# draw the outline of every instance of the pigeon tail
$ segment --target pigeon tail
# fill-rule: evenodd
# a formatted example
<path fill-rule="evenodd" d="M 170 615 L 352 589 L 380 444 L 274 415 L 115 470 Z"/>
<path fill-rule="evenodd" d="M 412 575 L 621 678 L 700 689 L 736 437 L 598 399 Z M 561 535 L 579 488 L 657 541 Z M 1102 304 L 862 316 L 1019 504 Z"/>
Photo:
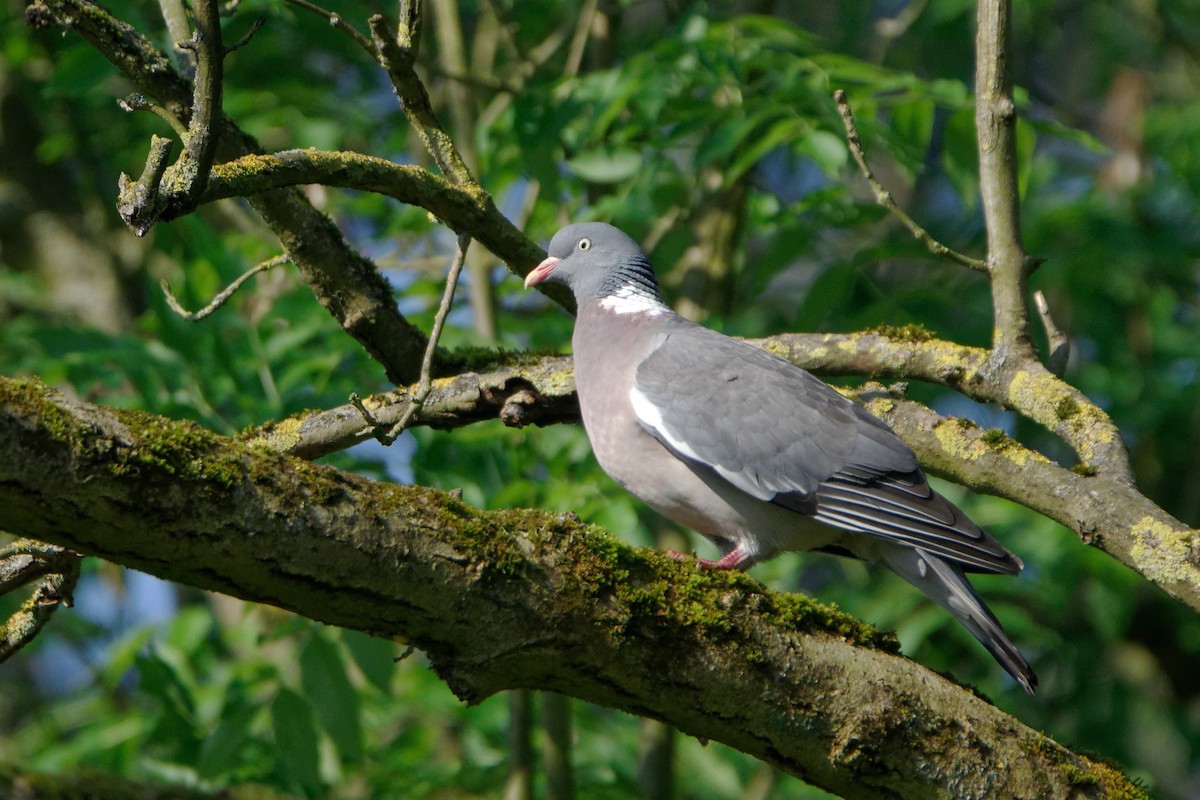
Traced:
<path fill-rule="evenodd" d="M 996 660 L 1029 694 L 1033 694 L 1038 682 L 1036 675 L 1025 658 L 1011 640 L 997 619 L 987 607 L 966 578 L 962 567 L 920 549 L 900 546 L 889 546 L 875 550 L 880 562 L 903 578 L 952 614 L 992 655 Z"/>

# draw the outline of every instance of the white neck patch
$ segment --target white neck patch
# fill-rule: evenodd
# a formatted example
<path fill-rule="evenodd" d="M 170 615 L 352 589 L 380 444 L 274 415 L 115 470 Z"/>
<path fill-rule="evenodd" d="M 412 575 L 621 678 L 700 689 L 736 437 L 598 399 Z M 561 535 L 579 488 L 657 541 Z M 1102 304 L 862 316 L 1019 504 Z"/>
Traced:
<path fill-rule="evenodd" d="M 633 284 L 625 284 L 614 294 L 604 297 L 600 301 L 600 307 L 618 314 L 648 313 L 653 317 L 671 310 L 662 301 L 645 290 Z"/>

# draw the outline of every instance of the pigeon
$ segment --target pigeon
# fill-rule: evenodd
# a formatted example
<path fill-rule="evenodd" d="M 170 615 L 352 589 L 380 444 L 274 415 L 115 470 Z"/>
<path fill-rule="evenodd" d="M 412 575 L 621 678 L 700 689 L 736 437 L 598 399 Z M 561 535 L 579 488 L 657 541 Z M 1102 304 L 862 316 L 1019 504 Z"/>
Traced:
<path fill-rule="evenodd" d="M 564 284 L 574 295 L 578 309 L 572 341 L 576 385 L 583 423 L 599 464 L 617 483 L 664 516 L 703 535 L 723 553 L 718 560 L 698 560 L 703 569 L 746 569 L 783 551 L 821 551 L 862 559 L 892 570 L 954 616 L 1029 694 L 1038 683 L 1032 668 L 965 577 L 967 572 L 1018 574 L 1023 562 L 931 488 L 913 452 L 880 420 L 809 373 L 778 356 L 680 317 L 664 302 L 651 264 L 634 240 L 610 224 L 587 222 L 568 225 L 553 235 L 547 258 L 525 277 L 525 288 L 544 282 Z"/>

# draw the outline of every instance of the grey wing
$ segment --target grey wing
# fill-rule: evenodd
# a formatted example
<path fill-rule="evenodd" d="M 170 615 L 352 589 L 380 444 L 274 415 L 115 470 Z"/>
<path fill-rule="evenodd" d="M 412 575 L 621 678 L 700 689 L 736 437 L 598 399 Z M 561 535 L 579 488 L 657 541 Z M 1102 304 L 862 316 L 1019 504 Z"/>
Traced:
<path fill-rule="evenodd" d="M 775 355 L 710 330 L 681 321 L 664 335 L 661 342 L 638 366 L 630 398 L 641 426 L 682 458 L 709 469 L 751 496 L 803 513 L 832 526 L 919 547 L 975 571 L 1017 573 L 1022 565 L 1015 557 L 950 503 L 931 489 L 912 451 L 882 422 L 810 374 Z"/>

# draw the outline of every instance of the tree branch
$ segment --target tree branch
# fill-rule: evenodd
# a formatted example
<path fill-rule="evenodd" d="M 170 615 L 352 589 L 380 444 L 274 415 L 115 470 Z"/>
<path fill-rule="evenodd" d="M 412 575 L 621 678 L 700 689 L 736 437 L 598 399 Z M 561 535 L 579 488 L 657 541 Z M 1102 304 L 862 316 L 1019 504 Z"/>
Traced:
<path fill-rule="evenodd" d="M 1103 550 L 1192 608 L 1200 612 L 1200 535 L 1150 501 L 1131 484 L 1109 476 L 1089 476 L 1058 465 L 996 431 L 984 431 L 965 420 L 943 418 L 917 403 L 900 403 L 893 406 L 868 405 L 887 420 L 931 472 L 979 491 L 1014 501 L 1046 515 L 1078 534 L 1085 543 Z M 580 421 L 570 357 L 509 355 L 432 382 L 432 392 L 412 423 L 446 430 L 497 417 L 514 426 Z M 864 374 L 878 378 L 915 378 L 950 386 L 984 400 L 976 390 L 990 387 L 982 375 L 988 363 L 988 351 L 936 340 L 893 339 L 877 334 L 788 334 L 751 342 L 821 374 Z M 364 427 L 362 414 L 349 405 L 281 421 L 249 435 L 248 441 L 305 458 L 314 458 L 372 438 L 372 428 Z M 1073 406 L 1076 390 L 1045 373 L 1063 388 L 1059 425 L 1091 430 L 1082 438 L 1096 437 L 1112 423 L 1092 404 Z M 415 388 L 408 386 L 363 401 L 381 424 L 391 424 L 403 413 Z M 1032 390 L 1019 381 L 1009 388 L 1013 399 L 1027 406 Z"/>
<path fill-rule="evenodd" d="M 945 679 L 894 653 L 895 641 L 803 596 L 772 593 L 744 574 L 698 572 L 650 551 L 631 548 L 569 516 L 535 511 L 478 511 L 437 490 L 379 483 L 235 442 L 188 423 L 77 402 L 37 384 L 0 378 L 0 498 L 10 524 L 22 533 L 187 584 L 279 606 L 327 623 L 408 639 L 427 653 L 437 672 L 460 697 L 474 703 L 504 688 L 543 688 L 669 722 L 690 735 L 722 741 L 844 797 L 1079 796 L 1082 785 L 1099 797 L 1140 791 L 1111 768 L 1073 753 Z"/>
<path fill-rule="evenodd" d="M 474 186 L 478 185 L 450 137 L 445 131 L 432 108 L 426 89 L 415 71 L 415 61 L 419 42 L 421 18 L 421 0 L 401 0 L 401 16 L 395 35 L 390 31 L 382 14 L 374 14 L 368 22 L 377 51 L 379 63 L 392 80 L 394 90 L 406 115 L 440 170 L 451 181 L 462 186 Z"/>
<path fill-rule="evenodd" d="M 30 583 L 36 584 L 30 595 L 12 615 L 0 625 L 0 662 L 5 661 L 35 638 L 60 605 L 72 606 L 72 595 L 80 570 L 80 556 L 60 547 L 22 539 L 0 549 L 0 595 L 6 594 L 20 586 Z"/>
<path fill-rule="evenodd" d="M 208 202 L 232 197 L 249 196 L 272 189 L 316 183 L 329 186 L 368 191 L 392 197 L 404 203 L 425 208 L 455 230 L 469 234 L 503 261 L 516 276 L 523 277 L 545 256 L 544 251 L 530 240 L 496 209 L 490 197 L 476 187 L 456 184 L 417 166 L 397 164 L 385 159 L 352 152 L 310 150 L 290 150 L 268 155 L 250 155 L 216 165 L 213 169 L 204 200 Z M 547 293 L 570 311 L 569 292 Z"/>
<path fill-rule="evenodd" d="M 139 237 L 146 234 L 164 210 L 171 207 L 181 214 L 193 210 L 202 192 L 215 156 L 217 141 L 216 121 L 221 117 L 223 63 L 226 52 L 222 42 L 220 24 L 216 0 L 196 0 L 194 7 L 195 32 L 188 40 L 177 42 L 177 47 L 192 53 L 196 64 L 190 122 L 180 157 L 171 167 L 164 170 L 160 162 L 167 152 L 156 146 L 160 139 L 153 136 L 151 152 L 141 178 L 135 186 L 125 174 L 120 175 L 118 208 L 123 220 Z"/>
<path fill-rule="evenodd" d="M 1030 336 L 1027 300 L 1028 279 L 1035 262 L 1025 252 L 1021 241 L 1016 146 L 1016 107 L 1013 97 L 1009 50 L 1011 42 L 1011 0 L 979 0 L 977 7 L 976 57 L 976 118 L 982 203 L 988 238 L 988 266 L 991 273 L 995 319 L 994 347 L 999 358 L 1033 359 L 1033 351 Z"/>
<path fill-rule="evenodd" d="M 256 194 L 247 200 L 276 235 L 318 300 L 386 371 L 389 379 L 401 385 L 417 379 L 426 338 L 398 312 L 390 287 L 373 264 L 352 249 L 331 219 L 315 209 L 295 188 Z M 168 58 L 141 34 L 89 0 L 33 0 L 26 16 L 39 25 L 54 23 L 82 36 L 131 81 L 138 91 L 156 100 L 170 116 L 190 121 L 191 87 L 173 68 Z M 258 143 L 221 114 L 216 159 L 225 161 L 261 151 Z"/>

